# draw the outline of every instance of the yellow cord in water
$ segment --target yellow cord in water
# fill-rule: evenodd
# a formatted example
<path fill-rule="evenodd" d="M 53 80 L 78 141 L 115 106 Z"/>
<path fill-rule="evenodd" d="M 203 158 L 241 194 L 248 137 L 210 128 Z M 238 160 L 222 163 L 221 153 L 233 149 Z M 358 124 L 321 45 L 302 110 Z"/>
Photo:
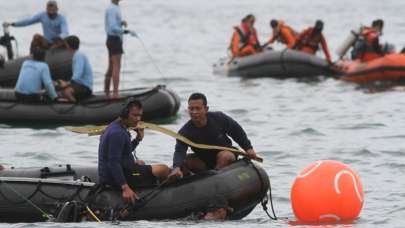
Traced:
<path fill-rule="evenodd" d="M 93 212 L 87 205 L 86 208 L 87 210 L 93 218 L 99 223 L 101 223 L 101 221 Z"/>

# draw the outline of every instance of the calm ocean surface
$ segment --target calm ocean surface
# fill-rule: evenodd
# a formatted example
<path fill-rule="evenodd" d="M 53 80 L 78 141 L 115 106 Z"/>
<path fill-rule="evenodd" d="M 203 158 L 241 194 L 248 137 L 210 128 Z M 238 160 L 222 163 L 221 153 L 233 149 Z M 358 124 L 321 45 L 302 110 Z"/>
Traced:
<path fill-rule="evenodd" d="M 156 69 L 140 41 L 126 36 L 121 89 L 164 84 L 178 93 L 182 100 L 182 105 L 176 119 L 165 127 L 177 130 L 187 121 L 186 100 L 192 92 L 200 91 L 207 95 L 210 109 L 223 111 L 239 121 L 245 129 L 258 153 L 266 160 L 262 165 L 267 171 L 271 179 L 276 212 L 278 216 L 293 217 L 289 196 L 291 187 L 297 173 L 310 163 L 322 159 L 338 160 L 348 165 L 359 174 L 365 191 L 365 203 L 359 219 L 348 227 L 405 227 L 405 130 L 405 106 L 404 91 L 369 94 L 356 89 L 354 85 L 330 79 L 313 83 L 298 82 L 294 80 L 259 79 L 249 80 L 212 75 L 212 64 L 225 55 L 232 31 L 232 26 L 237 25 L 242 17 L 251 12 L 257 16 L 256 28 L 263 43 L 271 33 L 268 23 L 271 18 L 280 18 L 298 30 L 313 24 L 316 19 L 323 19 L 325 23 L 325 34 L 332 53 L 348 34 L 350 29 L 360 24 L 369 24 L 374 18 L 384 18 L 386 25 L 382 40 L 395 44 L 398 51 L 404 46 L 405 20 L 403 13 L 405 1 L 336 0 L 332 1 L 314 0 L 295 1 L 291 0 L 207 0 L 127 0 L 121 2 L 123 17 L 128 21 L 129 27 L 137 32 L 163 74 Z M 96 164 L 98 137 L 89 137 L 68 132 L 63 127 L 45 128 L 16 127 L 0 124 L 0 162 L 6 166 L 28 167 L 70 163 L 74 165 Z M 79 35 L 82 40 L 81 48 L 89 57 L 95 73 L 95 90 L 101 90 L 107 61 L 104 28 L 104 12 L 109 0 L 59 0 L 60 10 L 68 19 L 70 33 Z M 121 223 L 120 227 L 232 227 L 289 227 L 285 221 L 270 221 L 260 207 L 257 207 L 250 215 L 241 221 L 219 222 L 191 222 L 177 221 L 155 222 L 144 221 Z M 138 155 L 148 162 L 164 162 L 170 165 L 175 141 L 158 133 L 147 131 L 144 141 L 138 149 Z M 14 20 L 30 15 L 44 9 L 46 0 L 0 0 L 0 22 Z M 12 34 L 18 39 L 20 56 L 27 54 L 32 34 L 41 31 L 40 25 L 11 29 Z M 111 225 L 92 223 L 70 224 L 38 223 L 34 224 L 15 224 L 11 227 L 106 227 Z M 10 227 L 7 223 L 0 226 Z"/>

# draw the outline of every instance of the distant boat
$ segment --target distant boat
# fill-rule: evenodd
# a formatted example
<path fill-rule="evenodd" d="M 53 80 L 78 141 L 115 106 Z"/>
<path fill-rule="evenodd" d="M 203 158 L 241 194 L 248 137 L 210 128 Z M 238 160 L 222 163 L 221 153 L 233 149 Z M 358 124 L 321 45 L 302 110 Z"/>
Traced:
<path fill-rule="evenodd" d="M 247 78 L 269 77 L 282 79 L 289 78 L 307 78 L 321 76 L 335 76 L 338 72 L 332 69 L 326 60 L 313 55 L 302 52 L 289 49 L 282 50 L 284 51 L 267 50 L 253 55 L 242 57 L 232 58 L 234 59 L 226 58 L 221 59 L 213 66 L 214 70 L 214 73 L 219 75 L 236 76 Z"/>

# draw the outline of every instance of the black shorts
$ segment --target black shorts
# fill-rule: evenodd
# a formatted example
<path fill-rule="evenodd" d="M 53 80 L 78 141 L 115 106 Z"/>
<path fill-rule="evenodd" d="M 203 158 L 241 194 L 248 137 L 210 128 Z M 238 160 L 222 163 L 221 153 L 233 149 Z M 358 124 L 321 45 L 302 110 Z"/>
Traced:
<path fill-rule="evenodd" d="M 78 100 L 86 98 L 90 96 L 91 96 L 92 92 L 89 88 L 72 80 L 71 83 L 71 87 L 73 88 L 74 92 L 74 97 Z"/>
<path fill-rule="evenodd" d="M 194 152 L 194 154 L 190 154 L 186 155 L 192 157 L 190 158 L 196 157 L 202 161 L 206 166 L 206 167 L 208 170 L 213 169 L 215 169 L 217 164 L 217 157 L 218 151 L 216 150 L 217 151 Z M 237 159 L 237 156 L 234 152 L 235 159 Z"/>
<path fill-rule="evenodd" d="M 106 44 L 108 51 L 109 57 L 114 56 L 112 55 L 116 55 L 123 54 L 124 53 L 123 48 L 123 44 L 122 39 L 118 36 L 114 36 L 108 35 L 107 38 Z"/>
<path fill-rule="evenodd" d="M 154 186 L 157 184 L 156 178 L 153 174 L 151 165 L 144 165 L 134 164 L 130 169 L 126 170 L 124 170 L 127 183 L 132 189 L 136 189 L 141 187 L 145 187 Z"/>

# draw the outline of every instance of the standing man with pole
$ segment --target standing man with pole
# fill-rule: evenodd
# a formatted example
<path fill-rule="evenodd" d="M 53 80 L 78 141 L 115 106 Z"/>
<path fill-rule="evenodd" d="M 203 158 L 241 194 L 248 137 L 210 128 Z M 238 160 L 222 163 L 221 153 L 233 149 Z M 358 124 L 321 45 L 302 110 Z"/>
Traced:
<path fill-rule="evenodd" d="M 107 38 L 106 45 L 108 50 L 109 60 L 108 67 L 107 71 L 105 75 L 105 81 L 104 90 L 106 95 L 110 95 L 110 85 L 112 79 L 113 85 L 113 99 L 118 97 L 119 82 L 121 63 L 121 59 L 123 52 L 123 41 L 122 36 L 125 31 L 122 27 L 127 27 L 127 21 L 122 20 L 121 11 L 119 7 L 119 2 L 122 0 L 111 0 L 111 3 L 107 9 L 105 13 L 105 29 L 107 34 Z"/>

